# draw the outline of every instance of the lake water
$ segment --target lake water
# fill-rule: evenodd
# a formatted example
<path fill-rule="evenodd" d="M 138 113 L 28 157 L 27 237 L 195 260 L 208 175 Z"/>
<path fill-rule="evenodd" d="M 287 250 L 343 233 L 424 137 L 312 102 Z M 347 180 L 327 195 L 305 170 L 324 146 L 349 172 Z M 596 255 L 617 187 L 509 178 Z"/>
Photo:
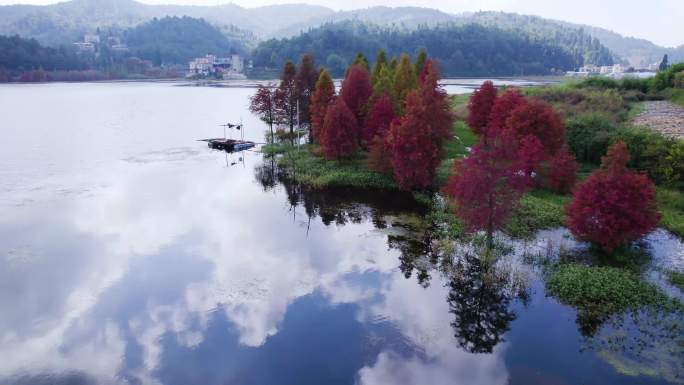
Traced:
<path fill-rule="evenodd" d="M 500 263 L 494 280 L 486 278 L 477 259 L 461 257 L 453 269 L 443 269 L 431 255 L 431 234 L 416 235 L 410 224 L 425 212 L 409 195 L 343 189 L 315 191 L 288 182 L 257 150 L 233 154 L 210 150 L 197 139 L 224 135 L 219 123 L 244 121 L 244 138 L 262 142 L 265 126 L 246 111 L 251 88 L 183 87 L 162 83 L 0 85 L 0 324 L 0 384 L 432 384 L 667 384 L 684 382 L 680 340 L 637 332 L 630 321 L 600 324 L 589 333 L 574 309 L 547 297 L 536 266 L 519 257 L 570 241 L 561 231 L 542 232 L 535 241 L 515 244 L 515 252 Z M 660 264 L 682 268 L 682 242 L 661 231 L 648 238 Z"/>

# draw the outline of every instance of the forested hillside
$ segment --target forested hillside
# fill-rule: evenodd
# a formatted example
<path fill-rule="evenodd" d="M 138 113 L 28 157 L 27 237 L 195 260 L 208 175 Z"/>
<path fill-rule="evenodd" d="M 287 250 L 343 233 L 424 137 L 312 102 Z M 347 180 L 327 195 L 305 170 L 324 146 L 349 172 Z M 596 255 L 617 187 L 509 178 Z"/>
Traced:
<path fill-rule="evenodd" d="M 544 41 L 550 44 L 561 46 L 574 56 L 576 61 L 597 65 L 612 65 L 617 58 L 600 40 L 588 33 L 581 27 L 549 20 L 540 17 L 499 12 L 479 12 L 457 17 L 456 23 L 460 25 L 475 23 L 486 26 L 499 28 L 513 33 L 526 35 L 533 39 Z"/>
<path fill-rule="evenodd" d="M 370 58 L 380 49 L 384 49 L 391 55 L 397 55 L 401 52 L 417 53 L 420 49 L 426 49 L 430 56 L 439 61 L 444 76 L 491 76 L 548 74 L 572 69 L 582 64 L 582 60 L 559 46 L 550 44 L 548 40 L 531 38 L 525 35 L 515 34 L 499 29 L 479 25 L 445 26 L 430 28 L 421 28 L 411 31 L 371 26 L 358 22 L 344 22 L 325 25 L 289 39 L 271 40 L 261 43 L 255 50 L 253 56 L 255 67 L 279 67 L 284 60 L 296 60 L 302 53 L 311 52 L 336 76 L 342 75 L 345 68 L 360 51 Z"/>
<path fill-rule="evenodd" d="M 126 31 L 124 35 L 124 41 L 128 44 L 131 55 L 151 61 L 157 65 L 163 64 L 186 63 L 193 58 L 203 56 L 208 53 L 224 56 L 234 53 L 246 54 L 246 48 L 239 40 L 230 40 L 215 27 L 203 20 L 186 17 L 167 17 L 160 19 L 156 19 Z"/>
<path fill-rule="evenodd" d="M 64 47 L 56 48 L 42 46 L 35 39 L 25 39 L 18 36 L 0 36 L 0 70 L 17 71 L 21 71 L 37 69 L 53 70 L 81 69 L 85 68 L 85 63 L 76 56 L 74 52 Z"/>

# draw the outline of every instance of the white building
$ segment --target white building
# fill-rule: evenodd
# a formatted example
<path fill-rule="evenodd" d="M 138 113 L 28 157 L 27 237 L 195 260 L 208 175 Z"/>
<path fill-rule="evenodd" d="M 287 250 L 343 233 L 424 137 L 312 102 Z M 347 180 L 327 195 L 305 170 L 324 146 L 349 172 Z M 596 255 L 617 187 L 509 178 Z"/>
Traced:
<path fill-rule="evenodd" d="M 244 60 L 238 55 L 233 55 L 230 57 L 219 58 L 214 55 L 209 54 L 202 57 L 196 58 L 188 63 L 188 77 L 203 76 L 219 73 L 233 77 L 237 75 L 241 75 L 244 70 Z"/>

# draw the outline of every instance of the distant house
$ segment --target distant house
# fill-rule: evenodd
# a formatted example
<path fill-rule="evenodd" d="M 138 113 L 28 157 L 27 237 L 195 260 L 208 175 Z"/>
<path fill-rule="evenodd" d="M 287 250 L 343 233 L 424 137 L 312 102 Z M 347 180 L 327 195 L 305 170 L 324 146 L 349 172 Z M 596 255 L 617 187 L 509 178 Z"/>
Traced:
<path fill-rule="evenodd" d="M 188 63 L 188 68 L 187 77 L 203 77 L 213 75 L 219 75 L 230 78 L 244 78 L 243 72 L 244 70 L 244 61 L 240 55 L 233 55 L 230 57 L 218 57 L 214 55 L 208 54 L 203 57 L 196 58 Z"/>
<path fill-rule="evenodd" d="M 95 51 L 95 46 L 93 43 L 89 42 L 76 42 L 74 43 L 73 44 L 75 48 L 76 48 L 78 52 L 85 52 L 94 53 Z"/>

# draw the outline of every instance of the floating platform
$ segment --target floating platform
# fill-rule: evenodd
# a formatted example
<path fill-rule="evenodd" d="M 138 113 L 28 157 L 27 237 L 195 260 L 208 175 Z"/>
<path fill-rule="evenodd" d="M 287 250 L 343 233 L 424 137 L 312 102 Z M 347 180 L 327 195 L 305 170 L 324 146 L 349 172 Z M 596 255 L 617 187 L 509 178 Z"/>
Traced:
<path fill-rule="evenodd" d="M 202 139 L 201 141 L 207 142 L 208 147 L 215 149 L 231 152 L 246 150 L 255 146 L 255 142 L 241 140 L 221 138 L 215 138 L 211 139 Z"/>

